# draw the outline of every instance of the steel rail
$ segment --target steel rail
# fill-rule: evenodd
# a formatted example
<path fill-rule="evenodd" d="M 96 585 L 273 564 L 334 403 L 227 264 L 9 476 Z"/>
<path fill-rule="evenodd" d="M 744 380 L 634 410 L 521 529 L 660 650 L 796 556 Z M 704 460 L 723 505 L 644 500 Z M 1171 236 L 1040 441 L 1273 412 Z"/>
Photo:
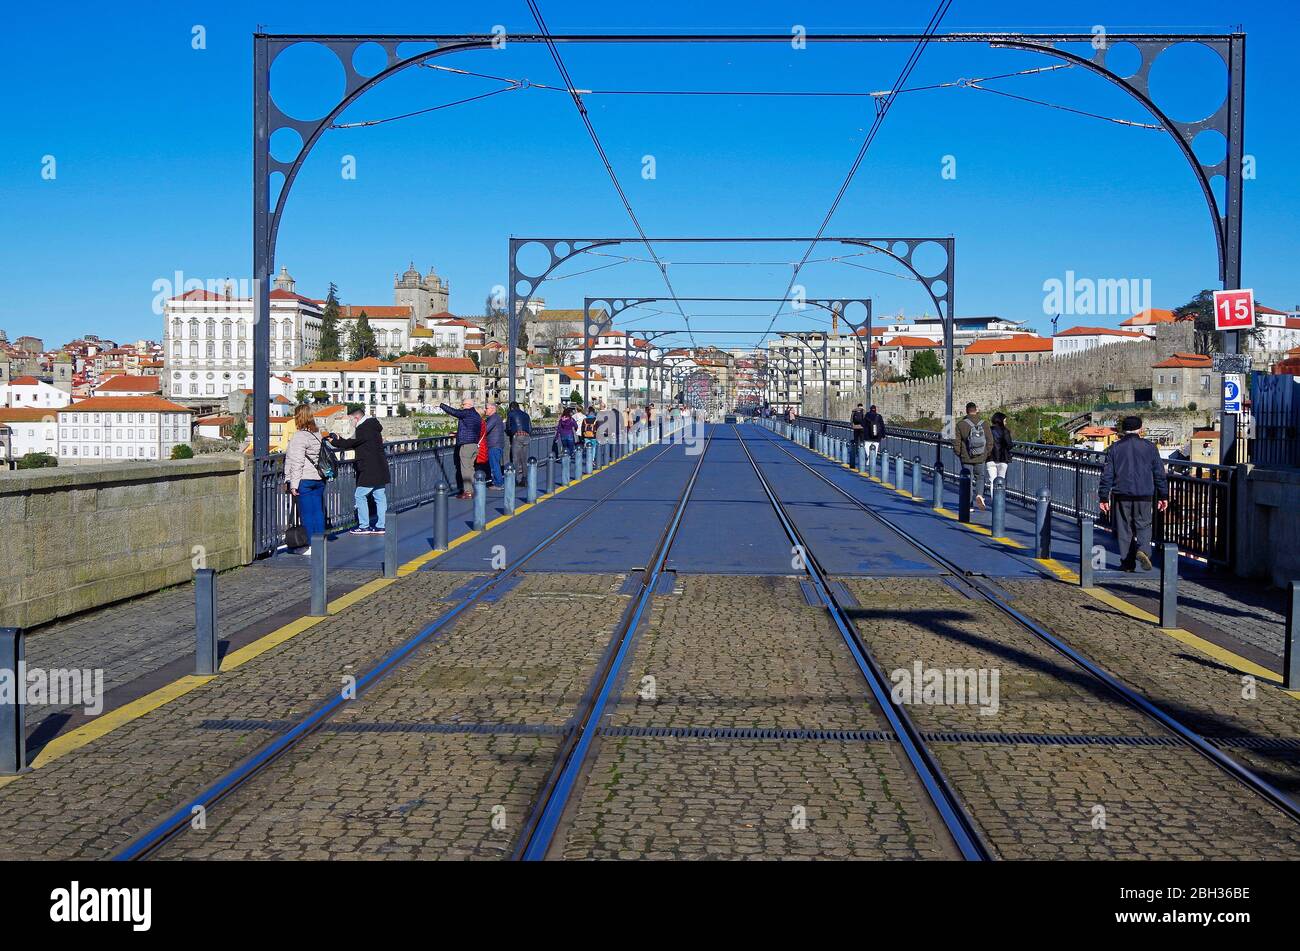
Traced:
<path fill-rule="evenodd" d="M 767 435 L 767 440 L 911 546 L 936 565 L 960 581 L 990 604 L 1101 683 L 1124 702 L 1157 722 L 1211 762 L 1283 812 L 1293 821 L 1300 822 L 1300 807 L 1271 783 L 1214 746 L 1198 733 L 1168 713 L 1134 689 L 1067 644 L 1036 621 L 1016 609 L 993 592 L 969 577 L 957 564 L 914 537 L 791 452 L 773 436 Z"/>
<path fill-rule="evenodd" d="M 204 812 L 243 786 L 321 727 L 338 711 L 399 668 L 421 646 L 445 631 L 458 618 L 506 580 L 520 572 L 530 560 L 551 546 L 649 468 L 673 447 L 668 443 L 663 450 L 617 484 L 606 494 L 544 538 L 517 561 L 480 583 L 449 611 L 440 616 L 387 654 L 356 680 L 354 697 L 348 698 L 341 691 L 315 707 L 285 731 L 122 848 L 112 856 L 112 861 L 137 861 L 148 857 L 185 829 L 200 811 Z"/>
<path fill-rule="evenodd" d="M 891 701 L 887 678 L 862 638 L 854 623 L 834 594 L 827 575 L 754 458 L 738 428 L 733 426 L 734 431 L 784 529 L 792 544 L 798 547 L 804 567 L 819 597 L 837 628 L 884 715 L 956 846 L 965 860 L 983 861 L 993 859 L 992 851 L 980 834 L 910 716 L 904 709 Z"/>
<path fill-rule="evenodd" d="M 649 563 L 643 570 L 636 594 L 621 617 L 602 660 L 570 723 L 577 721 L 576 728 L 569 730 L 517 841 L 513 858 L 528 861 L 544 861 L 552 846 L 561 820 L 569 807 L 571 796 L 615 688 L 620 684 L 625 659 L 660 578 L 712 440 L 711 432 L 679 498 L 672 517 L 665 526 Z"/>

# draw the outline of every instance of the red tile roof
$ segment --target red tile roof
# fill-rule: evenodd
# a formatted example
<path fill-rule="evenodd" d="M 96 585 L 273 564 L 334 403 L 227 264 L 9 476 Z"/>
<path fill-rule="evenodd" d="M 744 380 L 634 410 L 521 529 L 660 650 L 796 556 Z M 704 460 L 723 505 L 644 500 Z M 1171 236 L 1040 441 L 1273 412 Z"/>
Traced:
<path fill-rule="evenodd" d="M 38 422 L 46 420 L 53 420 L 53 409 L 49 408 L 23 407 L 16 407 L 10 408 L 0 407 L 0 422 Z"/>
<path fill-rule="evenodd" d="M 986 338 L 974 341 L 964 349 L 964 355 L 991 355 L 1007 353 L 1038 352 L 1051 352 L 1053 341 L 1049 338 L 1042 338 L 1025 335 L 1017 335 L 1009 338 L 993 339 Z"/>
<path fill-rule="evenodd" d="M 465 357 L 433 357 L 411 356 L 407 355 L 398 359 L 399 364 L 419 363 L 424 365 L 424 372 L 455 374 L 474 374 L 478 373 L 478 368 L 472 359 Z"/>
<path fill-rule="evenodd" d="M 38 385 L 41 381 L 32 376 L 21 376 L 10 381 L 10 385 L 27 386 L 33 386 Z"/>
<path fill-rule="evenodd" d="M 96 388 L 95 393 L 144 392 L 161 392 L 161 379 L 156 376 L 116 374 L 107 379 Z"/>
<path fill-rule="evenodd" d="M 1121 322 L 1121 327 L 1173 323 L 1176 319 L 1172 310 L 1149 308 Z"/>
<path fill-rule="evenodd" d="M 885 348 L 895 347 L 932 349 L 937 348 L 942 344 L 928 338 L 905 335 L 899 335 L 889 339 L 882 344 Z"/>
<path fill-rule="evenodd" d="M 1142 338 L 1147 336 L 1141 332 L 1131 331 L 1124 331 L 1110 328 L 1086 327 L 1081 326 L 1067 329 L 1056 334 L 1057 337 L 1103 335 L 1130 338 Z"/>
<path fill-rule="evenodd" d="M 412 314 L 412 308 L 408 306 L 380 305 L 345 305 L 340 308 L 341 314 L 345 319 L 352 319 L 359 318 L 364 310 L 368 319 L 380 319 L 409 318 Z"/>
<path fill-rule="evenodd" d="M 157 396 L 120 396 L 116 397 L 96 397 L 72 404 L 56 411 L 60 413 L 71 412 L 102 412 L 127 411 L 182 413 L 190 414 L 190 409 Z"/>
<path fill-rule="evenodd" d="M 1211 356 L 1205 355 L 1180 352 L 1173 354 L 1170 358 L 1152 365 L 1153 368 L 1211 368 L 1213 364 Z"/>

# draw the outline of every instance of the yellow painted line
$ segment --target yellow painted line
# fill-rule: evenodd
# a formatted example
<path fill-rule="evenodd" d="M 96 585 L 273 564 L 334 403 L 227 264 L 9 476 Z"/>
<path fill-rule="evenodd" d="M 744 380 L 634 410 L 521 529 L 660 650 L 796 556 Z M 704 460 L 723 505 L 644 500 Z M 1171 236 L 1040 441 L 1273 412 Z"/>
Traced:
<path fill-rule="evenodd" d="M 32 769 L 38 769 L 63 756 L 68 754 L 170 702 L 189 693 L 212 680 L 213 677 L 189 675 L 101 716 L 81 727 L 55 738 L 45 745 L 32 764 Z"/>
<path fill-rule="evenodd" d="M 1077 584 L 1079 580 L 1079 575 L 1055 559 L 1047 558 L 1037 558 L 1033 560 L 1037 563 L 1045 567 L 1060 579 L 1069 583 Z"/>
<path fill-rule="evenodd" d="M 957 521 L 960 517 L 955 513 L 945 508 L 935 508 L 934 511 L 940 515 Z"/>

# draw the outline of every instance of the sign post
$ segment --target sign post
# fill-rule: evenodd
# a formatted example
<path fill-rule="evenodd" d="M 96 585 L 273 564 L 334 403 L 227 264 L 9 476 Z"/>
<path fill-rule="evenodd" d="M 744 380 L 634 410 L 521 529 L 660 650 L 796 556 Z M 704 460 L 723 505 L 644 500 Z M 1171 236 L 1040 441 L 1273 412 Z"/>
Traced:
<path fill-rule="evenodd" d="M 1255 324 L 1255 303 L 1252 289 L 1227 289 L 1213 292 L 1215 328 L 1222 333 L 1222 350 L 1225 354 L 1236 355 L 1240 352 L 1239 331 L 1253 329 Z M 1236 384 L 1237 410 L 1230 410 L 1228 404 L 1228 378 L 1225 374 L 1220 421 L 1221 432 L 1220 447 L 1220 464 L 1233 466 L 1238 460 L 1236 414 L 1240 414 L 1240 382 Z"/>

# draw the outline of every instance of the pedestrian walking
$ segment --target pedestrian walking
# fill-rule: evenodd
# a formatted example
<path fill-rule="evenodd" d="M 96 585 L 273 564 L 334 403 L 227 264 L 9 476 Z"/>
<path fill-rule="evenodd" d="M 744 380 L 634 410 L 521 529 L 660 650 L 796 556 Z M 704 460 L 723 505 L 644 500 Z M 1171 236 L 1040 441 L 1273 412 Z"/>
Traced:
<path fill-rule="evenodd" d="M 1143 422 L 1140 417 L 1130 416 L 1121 421 L 1121 438 L 1107 449 L 1105 462 L 1099 485 L 1099 500 L 1102 513 L 1111 516 L 1116 538 L 1121 570 L 1131 572 L 1139 565 L 1145 572 L 1151 570 L 1150 548 L 1152 539 L 1153 509 L 1163 513 L 1168 508 L 1168 479 L 1165 464 L 1154 444 L 1143 438 Z"/>
<path fill-rule="evenodd" d="M 986 508 L 983 492 L 985 465 L 989 456 L 992 438 L 987 422 L 979 417 L 977 405 L 969 401 L 966 405 L 966 415 L 957 423 L 954 440 L 954 448 L 964 471 L 968 473 L 976 493 L 974 502 L 982 510 Z"/>
<path fill-rule="evenodd" d="M 594 442 L 597 440 L 599 428 L 599 420 L 594 406 L 589 406 L 583 419 L 580 430 L 580 445 L 585 446 L 587 442 Z"/>
<path fill-rule="evenodd" d="M 458 493 L 457 499 L 470 499 L 475 470 L 475 462 L 482 430 L 482 418 L 475 408 L 474 399 L 466 397 L 462 401 L 461 409 L 456 409 L 445 403 L 439 404 L 442 411 L 458 420 L 455 438 L 455 457 Z"/>
<path fill-rule="evenodd" d="M 988 490 L 992 495 L 994 481 L 999 478 L 1005 479 L 1013 454 L 1014 438 L 1006 423 L 1007 416 L 1003 413 L 997 412 L 991 417 L 991 440 L 989 456 L 986 463 Z"/>
<path fill-rule="evenodd" d="M 852 412 L 850 418 L 850 424 L 852 433 L 850 465 L 857 468 L 859 455 L 864 450 L 865 436 L 865 423 L 866 411 L 863 404 L 859 403 Z"/>
<path fill-rule="evenodd" d="M 875 457 L 879 454 L 882 441 L 885 436 L 885 419 L 877 410 L 877 406 L 872 403 L 864 417 L 864 441 L 863 448 L 867 453 L 868 468 L 875 465 Z"/>
<path fill-rule="evenodd" d="M 356 470 L 356 484 L 354 500 L 357 516 L 357 526 L 349 533 L 363 535 L 384 534 L 387 504 L 386 488 L 390 480 L 389 468 L 384 451 L 381 425 L 377 419 L 368 415 L 361 404 L 349 404 L 348 414 L 354 425 L 354 436 L 348 440 L 331 433 L 331 445 L 338 450 L 353 450 Z M 372 495 L 375 503 L 375 523 L 370 524 L 370 503 Z"/>
<path fill-rule="evenodd" d="M 514 467 L 517 487 L 525 485 L 527 464 L 530 446 L 532 421 L 528 413 L 522 409 L 517 401 L 511 401 L 505 423 L 505 431 L 510 442 L 512 463 Z"/>
<path fill-rule="evenodd" d="M 574 417 L 572 407 L 566 407 L 563 412 L 557 424 L 556 431 L 556 438 L 560 445 L 561 451 L 571 456 L 576 452 L 576 436 L 578 429 L 578 425 Z"/>
<path fill-rule="evenodd" d="M 295 431 L 287 446 L 284 469 L 286 490 L 293 496 L 308 545 L 297 553 L 311 555 L 310 539 L 325 532 L 324 493 L 326 480 L 321 461 L 322 438 L 310 407 L 304 404 L 295 408 Z"/>
<path fill-rule="evenodd" d="M 487 461 L 491 476 L 491 487 L 499 489 L 504 487 L 504 475 L 502 469 L 502 459 L 506 441 L 503 421 L 495 403 L 489 402 L 486 407 L 484 438 L 487 451 Z"/>

